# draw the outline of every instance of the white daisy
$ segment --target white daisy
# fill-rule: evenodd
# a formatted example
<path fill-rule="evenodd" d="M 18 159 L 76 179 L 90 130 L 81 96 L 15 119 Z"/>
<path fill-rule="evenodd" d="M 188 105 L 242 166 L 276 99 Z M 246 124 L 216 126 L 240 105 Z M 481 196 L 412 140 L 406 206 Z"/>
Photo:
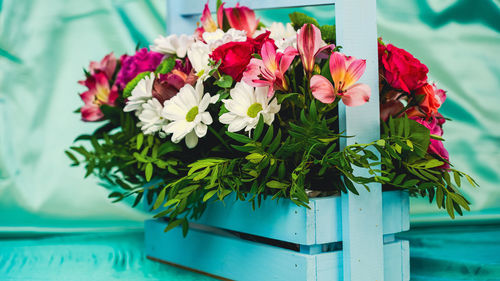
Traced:
<path fill-rule="evenodd" d="M 161 130 L 168 124 L 168 120 L 165 119 L 162 115 L 163 106 L 161 104 L 156 98 L 152 98 L 146 103 L 142 104 L 142 110 L 138 117 L 141 122 L 140 123 L 141 129 L 145 135 L 153 134 Z"/>
<path fill-rule="evenodd" d="M 197 41 L 188 48 L 187 53 L 188 58 L 196 72 L 197 75 L 204 80 L 208 78 L 208 74 L 211 69 L 209 65 L 209 55 L 211 51 L 208 45 L 200 41 Z"/>
<path fill-rule="evenodd" d="M 203 81 L 198 80 L 195 90 L 189 83 L 180 89 L 178 94 L 169 100 L 165 101 L 162 115 L 171 122 L 162 129 L 168 134 L 172 134 L 172 142 L 179 143 L 184 137 L 187 148 L 194 148 L 198 142 L 198 138 L 202 138 L 206 135 L 208 127 L 213 121 L 210 113 L 205 111 L 210 104 L 217 102 L 219 95 L 211 97 L 209 93 L 204 94 Z"/>
<path fill-rule="evenodd" d="M 247 40 L 246 31 L 239 30 L 232 28 L 225 32 L 219 28 L 213 32 L 204 32 L 202 36 L 204 41 L 207 43 L 211 51 L 224 44 L 230 42 L 243 42 Z"/>
<path fill-rule="evenodd" d="M 222 114 L 219 118 L 219 121 L 224 124 L 229 124 L 228 129 L 229 132 L 236 132 L 244 129 L 248 132 L 256 127 L 261 114 L 265 123 L 271 125 L 274 120 L 276 114 L 280 109 L 280 105 L 277 104 L 277 99 L 268 98 L 268 87 L 259 87 L 255 88 L 243 82 L 238 82 L 230 92 L 231 99 L 222 100 L 224 103 L 226 108 L 230 112 Z"/>
<path fill-rule="evenodd" d="M 254 38 L 255 37 L 266 32 L 266 31 L 270 31 L 270 38 L 274 40 L 276 45 L 278 48 L 277 52 L 283 52 L 286 48 L 291 46 L 295 48 L 297 47 L 296 44 L 297 33 L 290 23 L 287 23 L 286 26 L 280 22 L 273 22 L 269 28 L 260 29 L 254 34 Z"/>
<path fill-rule="evenodd" d="M 154 45 L 151 45 L 150 48 L 153 51 L 164 54 L 176 54 L 178 58 L 183 58 L 186 56 L 187 50 L 194 42 L 193 36 L 189 36 L 184 34 L 180 35 L 173 34 L 166 37 L 160 35 L 159 37 L 154 40 Z"/>
<path fill-rule="evenodd" d="M 152 73 L 148 76 L 146 76 L 140 80 L 136 86 L 132 91 L 131 96 L 127 98 L 126 104 L 123 110 L 127 112 L 135 111 L 136 115 L 140 114 L 142 110 L 142 105 L 147 102 L 152 98 L 152 89 L 155 77 L 154 73 Z"/>

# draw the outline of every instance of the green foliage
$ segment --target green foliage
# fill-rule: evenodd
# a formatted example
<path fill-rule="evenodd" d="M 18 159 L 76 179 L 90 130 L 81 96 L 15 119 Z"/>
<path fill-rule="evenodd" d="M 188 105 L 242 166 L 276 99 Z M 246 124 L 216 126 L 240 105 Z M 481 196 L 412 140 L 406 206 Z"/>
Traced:
<path fill-rule="evenodd" d="M 295 30 L 301 29 L 304 24 L 312 24 L 319 28 L 319 24 L 316 19 L 313 18 L 303 13 L 298 12 L 294 12 L 288 15 L 291 21 L 291 23 Z"/>
<path fill-rule="evenodd" d="M 156 74 L 166 74 L 173 70 L 174 67 L 176 62 L 176 58 L 173 56 L 163 60 L 160 64 L 155 71 Z"/>
<path fill-rule="evenodd" d="M 139 82 L 141 80 L 145 77 L 149 75 L 150 75 L 151 72 L 150 71 L 146 71 L 137 75 L 134 79 L 127 83 L 127 84 L 124 90 L 123 91 L 123 97 L 126 98 L 130 97 L 133 89 L 134 89 Z"/>
<path fill-rule="evenodd" d="M 312 24 L 319 28 L 321 32 L 322 38 L 326 43 L 335 44 L 336 40 L 336 34 L 334 25 L 324 25 L 320 26 L 316 19 L 307 15 L 303 13 L 298 12 L 294 12 L 288 15 L 295 30 L 301 29 L 304 24 Z"/>

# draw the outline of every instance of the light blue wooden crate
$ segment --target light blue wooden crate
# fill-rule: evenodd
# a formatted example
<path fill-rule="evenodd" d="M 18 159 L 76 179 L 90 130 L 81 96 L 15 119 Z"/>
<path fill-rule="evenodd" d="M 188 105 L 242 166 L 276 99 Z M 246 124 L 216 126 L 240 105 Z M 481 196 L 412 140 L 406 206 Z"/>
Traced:
<path fill-rule="evenodd" d="M 345 280 L 354 281 L 409 280 L 409 265 L 408 242 L 394 240 L 394 233 L 408 229 L 408 195 L 400 192 L 382 192 L 381 184 L 370 184 L 370 193 L 361 186 L 356 186 L 361 195 L 344 194 L 340 197 L 312 199 L 310 210 L 297 207 L 285 200 L 279 203 L 264 201 L 262 208 L 253 213 L 248 204 L 239 202 L 229 203 L 226 207 L 215 204 L 210 206 L 205 214 L 197 223 L 201 229 L 192 229 L 184 240 L 177 229 L 167 234 L 163 234 L 164 223 L 160 221 L 147 221 L 146 226 L 146 251 L 150 257 L 237 280 Z M 313 5 L 335 4 L 335 17 L 337 43 L 346 54 L 366 59 L 366 70 L 360 82 L 368 84 L 372 90 L 371 101 L 362 106 L 351 108 L 339 105 L 339 122 L 341 131 L 356 137 L 345 139 L 340 148 L 353 143 L 366 143 L 378 139 L 380 130 L 379 117 L 376 0 L 240 0 L 240 4 L 254 9 L 283 8 Z M 206 0 L 167 0 L 167 33 L 192 33 Z M 230 237 L 224 229 L 275 239 L 300 245 L 298 252 Z M 324 251 L 330 243 L 342 243 L 342 251 Z M 226 7 L 234 6 L 238 0 L 226 0 Z M 366 171 L 357 168 L 356 173 L 367 176 Z M 215 0 L 211 0 L 211 9 L 215 12 Z"/>
<path fill-rule="evenodd" d="M 260 208 L 253 210 L 248 202 L 226 200 L 225 204 L 216 201 L 210 203 L 202 217 L 193 223 L 187 237 L 183 238 L 181 230 L 177 228 L 167 233 L 162 232 L 167 224 L 161 219 L 147 221 L 145 227 L 146 255 L 154 259 L 234 280 L 343 280 L 343 263 L 342 250 L 333 248 L 342 240 L 342 230 L 341 197 L 311 198 L 310 209 L 299 207 L 288 200 L 282 200 L 278 203 L 270 198 L 263 200 Z M 381 226 L 384 234 L 384 279 L 390 281 L 409 280 L 409 247 L 407 242 L 396 240 L 394 234 L 409 229 L 409 202 L 407 193 L 400 191 L 383 192 L 383 222 Z M 293 243 L 297 246 L 298 252 L 262 243 L 248 241 L 227 230 Z M 145 209 L 151 209 L 146 204 Z"/>

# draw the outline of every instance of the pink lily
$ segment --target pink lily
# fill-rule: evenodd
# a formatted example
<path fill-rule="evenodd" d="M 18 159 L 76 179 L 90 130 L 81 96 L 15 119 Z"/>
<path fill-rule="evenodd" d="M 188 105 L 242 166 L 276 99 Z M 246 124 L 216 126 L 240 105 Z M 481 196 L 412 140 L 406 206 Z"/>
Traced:
<path fill-rule="evenodd" d="M 217 16 L 219 28 L 224 29 L 224 14 L 227 19 L 229 26 L 238 30 L 243 30 L 247 32 L 247 37 L 252 37 L 254 32 L 255 32 L 259 23 L 259 19 L 256 19 L 255 12 L 251 9 L 245 6 L 239 6 L 238 2 L 234 8 L 225 8 L 223 7 L 225 3 L 222 3 L 217 12 Z"/>
<path fill-rule="evenodd" d="M 334 85 L 326 78 L 320 75 L 315 75 L 311 78 L 310 85 L 314 97 L 324 103 L 329 104 L 336 100 L 337 95 L 340 96 L 344 104 L 348 106 L 358 106 L 368 102 L 372 91 L 368 85 L 359 83 L 355 84 L 365 71 L 366 65 L 366 60 L 356 59 L 353 57 L 348 57 L 343 54 L 337 52 L 333 52 L 330 57 L 329 66 L 331 75 Z"/>
<path fill-rule="evenodd" d="M 252 86 L 257 87 L 269 86 L 268 97 L 272 97 L 275 90 L 288 91 L 289 87 L 287 82 L 284 76 L 290 65 L 298 52 L 295 48 L 289 47 L 282 53 L 280 52 L 276 53 L 276 47 L 271 41 L 267 41 L 262 45 L 261 52 L 262 61 L 261 59 L 252 58 L 246 70 L 243 74 L 243 81 Z"/>
<path fill-rule="evenodd" d="M 308 76 L 312 73 L 315 63 L 315 59 L 318 54 L 327 49 L 334 49 L 334 45 L 328 45 L 322 40 L 321 35 L 321 31 L 315 25 L 311 24 L 304 24 L 297 34 L 297 45 L 298 51 L 300 55 L 304 69 Z"/>
<path fill-rule="evenodd" d="M 116 86 L 110 87 L 108 80 L 105 73 L 101 72 L 89 77 L 84 81 L 79 82 L 84 85 L 88 88 L 88 91 L 84 92 L 80 95 L 85 104 L 80 110 L 84 121 L 97 121 L 101 119 L 104 115 L 101 110 L 100 107 L 105 104 L 106 105 L 113 106 L 115 105 L 115 101 L 118 97 L 118 91 Z"/>
<path fill-rule="evenodd" d="M 93 75 L 99 72 L 101 72 L 105 73 L 107 78 L 111 79 L 115 71 L 116 66 L 117 64 L 117 60 L 113 53 L 111 53 L 107 55 L 99 62 L 94 61 L 90 62 L 89 69 L 90 74 Z"/>
<path fill-rule="evenodd" d="M 202 15 L 200 19 L 204 32 L 215 32 L 217 29 L 217 25 L 213 19 L 209 8 L 208 5 L 208 0 L 207 3 L 205 5 Z"/>

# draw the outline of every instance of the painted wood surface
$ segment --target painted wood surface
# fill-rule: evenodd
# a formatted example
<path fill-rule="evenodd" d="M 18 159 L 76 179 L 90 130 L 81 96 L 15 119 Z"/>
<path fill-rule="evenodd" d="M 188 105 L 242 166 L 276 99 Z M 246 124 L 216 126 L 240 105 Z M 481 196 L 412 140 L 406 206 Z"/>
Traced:
<path fill-rule="evenodd" d="M 314 198 L 310 200 L 310 209 L 297 206 L 288 200 L 283 199 L 278 202 L 269 198 L 263 200 L 260 208 L 252 209 L 250 203 L 241 201 L 233 201 L 226 199 L 224 203 L 218 201 L 209 203 L 205 212 L 196 223 L 250 234 L 298 244 L 307 245 L 321 244 L 342 241 L 342 234 L 341 197 Z M 383 234 L 393 234 L 409 229 L 409 204 L 408 193 L 400 191 L 383 192 Z M 157 213 L 164 209 L 159 209 L 152 213 Z M 150 210 L 150 205 L 145 207 Z"/>
<path fill-rule="evenodd" d="M 366 59 L 366 70 L 360 81 L 370 86 L 371 90 L 371 97 L 369 102 L 361 106 L 355 107 L 347 107 L 342 104 L 340 106 L 339 118 L 341 130 L 347 135 L 356 137 L 346 139 L 341 148 L 347 145 L 357 143 L 366 143 L 379 139 L 379 122 L 378 71 L 377 37 L 376 16 L 376 0 L 349 0 L 347 1 L 337 1 L 335 8 L 336 34 L 337 45 L 343 46 L 342 52 L 358 58 Z M 383 280 L 384 272 L 382 216 L 382 199 L 381 184 L 369 184 L 370 192 L 360 185 L 355 186 L 361 195 L 359 196 L 350 193 L 342 195 L 342 224 L 344 252 L 343 260 L 344 272 L 344 280 L 359 281 Z M 362 176 L 369 176 L 366 170 L 360 169 L 355 169 L 355 173 Z"/>
<path fill-rule="evenodd" d="M 342 251 L 330 252 L 315 254 L 306 254 L 290 250 L 240 239 L 230 234 L 215 234 L 205 231 L 191 229 L 186 238 L 182 237 L 181 229 L 177 228 L 167 233 L 162 232 L 167 223 L 157 220 L 148 220 L 145 225 L 146 255 L 160 260 L 205 272 L 226 278 L 243 281 L 248 280 L 284 280 L 288 281 L 301 280 L 313 281 L 317 280 L 326 281 L 343 280 Z M 395 241 L 384 246 L 384 256 L 387 266 L 385 277 L 385 281 L 392 281 L 409 280 L 407 273 L 409 269 L 408 259 L 404 259 L 408 253 L 408 243 L 403 241 Z"/>

